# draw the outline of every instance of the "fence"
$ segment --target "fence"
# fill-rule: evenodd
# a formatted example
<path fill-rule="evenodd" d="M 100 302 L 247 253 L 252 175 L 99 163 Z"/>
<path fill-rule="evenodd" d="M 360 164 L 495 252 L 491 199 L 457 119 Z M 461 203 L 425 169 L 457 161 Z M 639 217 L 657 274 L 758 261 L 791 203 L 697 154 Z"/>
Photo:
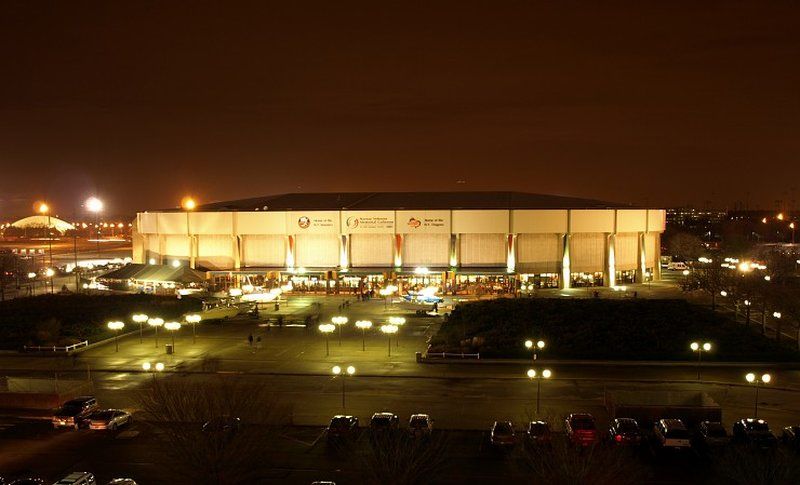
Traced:
<path fill-rule="evenodd" d="M 427 353 L 425 358 L 439 358 L 446 359 L 450 358 L 471 359 L 480 359 L 480 353 L 443 353 Z"/>
<path fill-rule="evenodd" d="M 88 346 L 88 341 L 83 341 L 78 343 L 66 346 L 25 346 L 23 347 L 25 351 L 52 352 L 63 352 L 68 353 L 75 350 L 79 348 Z"/>

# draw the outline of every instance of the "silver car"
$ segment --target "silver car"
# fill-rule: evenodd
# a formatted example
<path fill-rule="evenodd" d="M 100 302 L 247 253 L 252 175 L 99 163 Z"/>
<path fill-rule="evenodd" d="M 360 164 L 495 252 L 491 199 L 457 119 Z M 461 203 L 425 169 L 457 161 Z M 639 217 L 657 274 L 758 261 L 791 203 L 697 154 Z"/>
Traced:
<path fill-rule="evenodd" d="M 118 409 L 107 409 L 91 412 L 85 419 L 90 429 L 97 430 L 115 430 L 132 422 L 132 417 L 130 413 L 126 411 Z"/>

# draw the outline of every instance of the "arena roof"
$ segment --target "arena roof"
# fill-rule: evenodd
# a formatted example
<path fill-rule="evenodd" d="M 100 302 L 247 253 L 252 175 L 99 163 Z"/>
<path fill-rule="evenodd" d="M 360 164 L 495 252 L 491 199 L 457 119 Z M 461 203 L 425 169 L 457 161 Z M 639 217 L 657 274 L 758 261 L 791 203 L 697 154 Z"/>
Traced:
<path fill-rule="evenodd" d="M 430 209 L 600 209 L 633 208 L 633 205 L 570 197 L 518 192 L 468 192 L 353 192 L 331 193 L 296 193 L 282 194 L 246 199 L 205 204 L 197 207 L 197 211 L 280 211 L 303 210 L 394 210 L 411 209 L 415 210 Z"/>

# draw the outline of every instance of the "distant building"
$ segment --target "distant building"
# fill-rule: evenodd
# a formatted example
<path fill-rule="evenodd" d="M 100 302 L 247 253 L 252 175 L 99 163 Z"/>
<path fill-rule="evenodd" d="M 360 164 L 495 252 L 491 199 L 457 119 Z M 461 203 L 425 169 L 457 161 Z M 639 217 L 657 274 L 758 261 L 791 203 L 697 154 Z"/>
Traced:
<path fill-rule="evenodd" d="M 447 292 L 506 291 L 527 288 L 616 285 L 659 277 L 660 236 L 665 226 L 665 211 L 583 199 L 513 192 L 413 192 L 405 193 L 333 193 L 287 194 L 203 205 L 190 212 L 171 210 L 138 213 L 132 234 L 134 262 L 154 264 L 182 264 L 209 271 L 218 285 L 238 284 L 243 279 L 260 283 L 270 280 L 293 283 L 297 287 L 336 292 L 354 292 L 393 283 L 405 288 L 435 284 Z"/>

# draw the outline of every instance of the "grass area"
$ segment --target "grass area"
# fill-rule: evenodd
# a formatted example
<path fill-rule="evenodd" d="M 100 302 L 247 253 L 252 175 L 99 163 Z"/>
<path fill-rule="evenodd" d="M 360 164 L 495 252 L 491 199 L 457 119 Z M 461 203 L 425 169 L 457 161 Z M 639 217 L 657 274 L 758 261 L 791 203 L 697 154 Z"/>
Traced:
<path fill-rule="evenodd" d="M 458 305 L 431 341 L 430 352 L 479 352 L 484 358 L 529 358 L 532 354 L 522 345 L 526 339 L 544 339 L 548 345 L 541 356 L 549 358 L 622 360 L 684 360 L 694 358 L 688 346 L 692 341 L 711 342 L 714 350 L 703 356 L 704 360 L 731 361 L 800 361 L 800 353 L 782 346 L 739 323 L 734 323 L 728 318 L 682 300 L 528 299 L 498 299 Z"/>
<path fill-rule="evenodd" d="M 138 328 L 137 324 L 132 323 L 130 318 L 133 313 L 143 313 L 168 319 L 178 318 L 187 312 L 200 309 L 199 301 L 192 299 L 178 299 L 173 297 L 146 295 L 43 295 L 34 297 L 14 299 L 0 303 L 0 349 L 19 349 L 24 345 L 66 345 L 85 340 L 92 342 L 111 336 L 106 324 L 112 320 L 120 320 L 126 323 L 126 331 Z"/>

